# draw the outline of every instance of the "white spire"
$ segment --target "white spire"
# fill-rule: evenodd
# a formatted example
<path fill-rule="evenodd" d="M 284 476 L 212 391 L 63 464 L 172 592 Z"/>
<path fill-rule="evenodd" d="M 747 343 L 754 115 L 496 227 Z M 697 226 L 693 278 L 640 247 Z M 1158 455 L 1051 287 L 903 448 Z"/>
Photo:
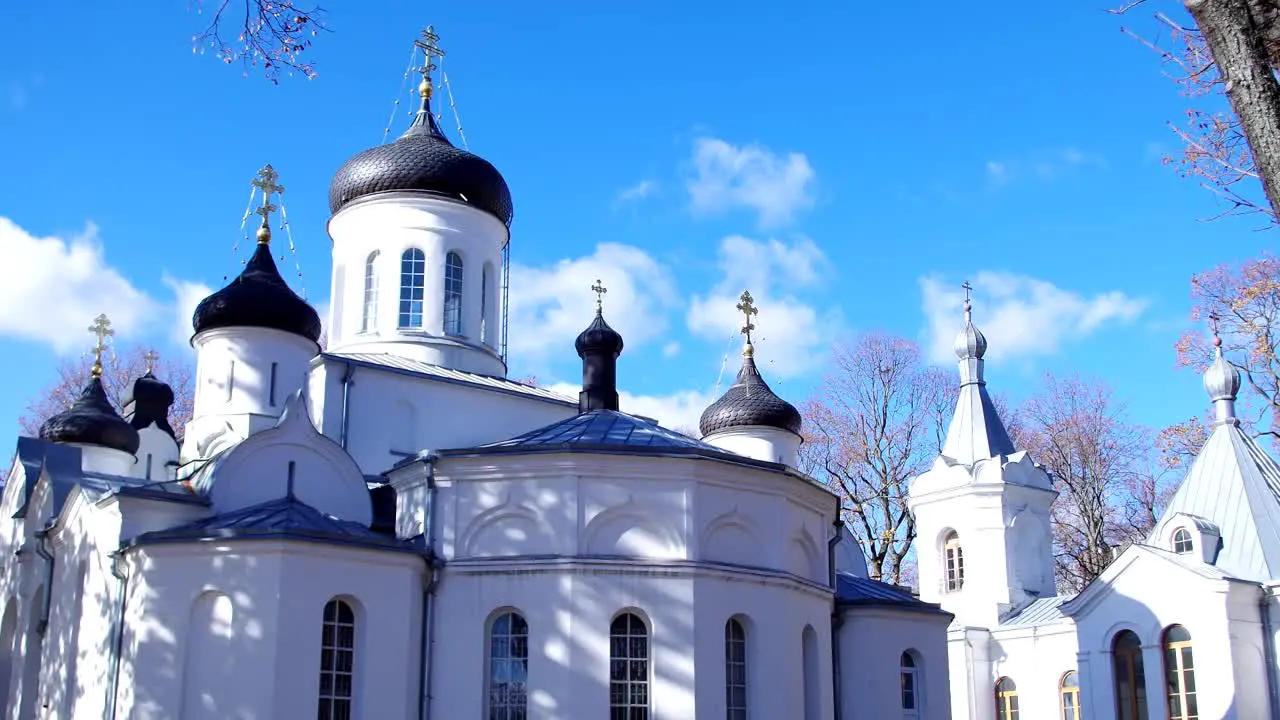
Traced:
<path fill-rule="evenodd" d="M 972 322 L 972 303 L 968 296 L 971 286 L 966 282 L 963 286 L 967 292 L 964 306 L 965 326 L 956 338 L 954 349 L 957 355 L 961 382 L 958 401 L 941 455 L 970 466 L 980 460 L 1014 453 L 1015 449 L 986 389 L 983 375 L 984 355 L 987 349 L 987 340 Z"/>

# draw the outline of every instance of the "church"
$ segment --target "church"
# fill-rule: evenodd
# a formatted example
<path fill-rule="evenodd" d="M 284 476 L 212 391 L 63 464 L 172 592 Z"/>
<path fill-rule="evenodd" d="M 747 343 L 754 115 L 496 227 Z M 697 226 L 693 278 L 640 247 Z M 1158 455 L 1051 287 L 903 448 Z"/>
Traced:
<path fill-rule="evenodd" d="M 0 503 L 0 709 L 1 718 L 424 720 L 428 718 L 678 720 L 947 718 L 952 713 L 948 642 L 955 611 L 869 578 L 860 547 L 841 526 L 839 497 L 796 468 L 803 418 L 759 373 L 751 334 L 758 311 L 748 291 L 741 295 L 745 340 L 737 381 L 703 413 L 697 439 L 620 408 L 624 339 L 606 321 L 603 282 L 573 348 L 582 363 L 582 391 L 573 399 L 507 378 L 507 273 L 514 208 L 510 190 L 495 165 L 450 143 L 432 113 L 434 33 L 418 43 L 425 56 L 420 111 L 403 136 L 348 158 L 331 179 L 332 277 L 324 348 L 321 318 L 281 277 L 273 257 L 271 220 L 279 177 L 269 165 L 253 181 L 261 196 L 256 246 L 238 277 L 200 302 L 191 321 L 197 365 L 193 419 L 183 428 L 169 425 L 173 390 L 151 371 L 138 378 L 119 413 L 106 396 L 101 377 L 109 318 L 95 320 L 96 361 L 76 402 L 44 423 L 37 437 L 19 437 Z"/>

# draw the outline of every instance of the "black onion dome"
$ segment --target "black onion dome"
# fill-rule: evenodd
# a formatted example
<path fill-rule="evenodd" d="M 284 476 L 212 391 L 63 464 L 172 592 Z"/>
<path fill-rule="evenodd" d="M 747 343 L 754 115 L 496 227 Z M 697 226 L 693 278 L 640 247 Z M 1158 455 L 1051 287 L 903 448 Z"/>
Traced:
<path fill-rule="evenodd" d="M 607 324 L 603 318 L 602 313 L 598 311 L 593 321 L 575 340 L 575 348 L 580 358 L 589 353 L 593 353 L 616 356 L 621 354 L 624 344 L 622 336 Z"/>
<path fill-rule="evenodd" d="M 704 437 L 715 432 L 735 427 L 763 426 L 786 430 L 798 435 L 802 425 L 802 417 L 794 406 L 777 396 L 759 373 L 752 357 L 746 356 L 735 382 L 722 396 L 708 407 L 701 416 L 699 427 Z"/>
<path fill-rule="evenodd" d="M 69 409 L 46 420 L 40 428 L 40 438 L 51 442 L 95 445 L 135 454 L 139 448 L 140 440 L 138 432 L 115 411 L 107 397 L 100 378 L 94 377 Z"/>
<path fill-rule="evenodd" d="M 367 149 L 351 158 L 340 168 L 331 181 L 329 199 L 331 212 L 335 213 L 354 200 L 366 196 L 388 191 L 420 191 L 436 193 L 460 200 L 491 214 L 509 227 L 513 216 L 512 200 L 506 181 L 495 167 L 485 159 L 453 146 L 441 131 L 425 102 L 412 125 L 396 142 Z"/>
<path fill-rule="evenodd" d="M 133 403 L 132 414 L 128 422 L 138 431 L 153 424 L 173 437 L 177 437 L 168 420 L 168 412 L 175 400 L 175 394 L 171 386 L 155 377 L 153 372 L 149 371 L 134 382 L 131 392 L 124 400 L 122 404 L 128 412 L 130 403 Z"/>
<path fill-rule="evenodd" d="M 302 336 L 316 343 L 321 333 L 321 321 L 315 309 L 293 292 L 277 271 L 268 243 L 259 243 L 253 255 L 240 275 L 225 287 L 202 300 L 196 309 L 193 318 L 194 333 L 228 327 L 262 327 L 280 330 Z"/>

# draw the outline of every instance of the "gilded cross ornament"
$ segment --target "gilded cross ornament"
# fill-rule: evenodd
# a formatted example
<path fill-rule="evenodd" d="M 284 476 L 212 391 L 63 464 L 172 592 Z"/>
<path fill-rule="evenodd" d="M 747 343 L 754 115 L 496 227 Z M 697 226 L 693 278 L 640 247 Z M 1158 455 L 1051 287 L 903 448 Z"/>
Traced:
<path fill-rule="evenodd" d="M 744 314 L 745 318 L 745 323 L 741 329 L 741 333 L 745 335 L 747 344 L 751 345 L 751 331 L 755 329 L 755 325 L 752 322 L 752 315 L 758 315 L 758 308 L 755 307 L 754 300 L 749 291 L 744 291 L 740 297 L 740 302 L 736 305 L 737 310 Z"/>
<path fill-rule="evenodd" d="M 597 279 L 594 285 L 591 286 L 591 290 L 595 292 L 597 296 L 597 313 L 602 313 L 602 296 L 607 293 L 607 288 L 604 287 L 601 280 Z"/>
<path fill-rule="evenodd" d="M 159 357 L 158 353 L 153 349 L 146 351 L 143 357 L 145 362 L 145 374 L 153 374 L 156 361 Z"/>
<path fill-rule="evenodd" d="M 91 371 L 92 378 L 100 379 L 103 372 L 102 359 L 103 353 L 106 348 L 107 339 L 115 334 L 108 317 L 104 314 L 100 314 L 87 329 L 97 337 L 94 349 L 94 361 Z"/>
<path fill-rule="evenodd" d="M 268 162 L 258 173 L 257 177 L 250 183 L 263 192 L 263 204 L 253 212 L 263 217 L 262 224 L 257 233 L 258 243 L 265 244 L 269 243 L 271 236 L 269 225 L 269 217 L 278 207 L 270 201 L 273 194 L 282 194 L 286 189 L 277 183 L 279 175 Z"/>
<path fill-rule="evenodd" d="M 437 67 L 434 62 L 434 58 L 445 56 L 445 52 L 438 45 L 439 37 L 435 32 L 433 26 L 428 26 L 422 33 L 420 38 L 414 41 L 414 45 L 423 52 L 425 61 L 424 65 L 415 69 L 424 77 L 418 89 L 423 98 L 430 98 L 432 91 L 431 73 Z"/>

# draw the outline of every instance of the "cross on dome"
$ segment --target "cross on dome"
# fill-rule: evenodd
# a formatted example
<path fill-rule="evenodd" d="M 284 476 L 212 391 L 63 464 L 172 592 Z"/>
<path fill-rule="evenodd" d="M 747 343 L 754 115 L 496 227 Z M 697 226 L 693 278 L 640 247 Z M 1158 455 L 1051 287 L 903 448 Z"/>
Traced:
<path fill-rule="evenodd" d="M 253 212 L 263 217 L 262 224 L 257 233 L 258 242 L 262 244 L 269 244 L 271 237 L 269 225 L 269 218 L 271 213 L 278 209 L 271 201 L 272 194 L 282 194 L 286 189 L 277 183 L 278 175 L 269 162 L 258 172 L 257 177 L 250 183 L 263 192 L 263 204 Z"/>
<path fill-rule="evenodd" d="M 602 296 L 607 293 L 607 288 L 603 286 L 602 281 L 598 278 L 591 287 L 591 290 L 595 292 L 597 296 L 597 314 L 602 313 Z"/>
<path fill-rule="evenodd" d="M 749 291 L 744 291 L 740 297 L 740 302 L 736 305 L 736 309 L 740 312 L 744 314 L 745 322 L 740 331 L 746 338 L 746 344 L 749 351 L 751 347 L 751 333 L 756 327 L 752 322 L 752 315 L 758 315 L 758 308 L 755 306 L 753 298 Z"/>
<path fill-rule="evenodd" d="M 103 372 L 102 359 L 103 352 L 106 348 L 107 339 L 115 334 L 108 317 L 104 314 L 99 314 L 88 329 L 96 338 L 94 350 L 94 361 L 91 371 L 92 378 L 101 378 Z"/>
<path fill-rule="evenodd" d="M 143 356 L 145 363 L 145 374 L 153 374 L 155 363 L 159 357 L 158 353 L 153 349 L 149 349 Z"/>
<path fill-rule="evenodd" d="M 967 279 L 961 286 L 964 290 L 965 294 L 964 309 L 966 316 L 967 321 L 972 308 L 971 297 L 971 292 L 973 287 Z"/>
<path fill-rule="evenodd" d="M 423 66 L 414 69 L 424 77 L 418 89 L 421 96 L 429 99 L 433 90 L 431 72 L 438 67 L 434 62 L 434 58 L 443 57 L 447 54 L 438 45 L 439 37 L 434 30 L 434 26 L 429 26 L 421 32 L 421 38 L 414 40 L 414 45 L 423 52 L 425 62 Z"/>

